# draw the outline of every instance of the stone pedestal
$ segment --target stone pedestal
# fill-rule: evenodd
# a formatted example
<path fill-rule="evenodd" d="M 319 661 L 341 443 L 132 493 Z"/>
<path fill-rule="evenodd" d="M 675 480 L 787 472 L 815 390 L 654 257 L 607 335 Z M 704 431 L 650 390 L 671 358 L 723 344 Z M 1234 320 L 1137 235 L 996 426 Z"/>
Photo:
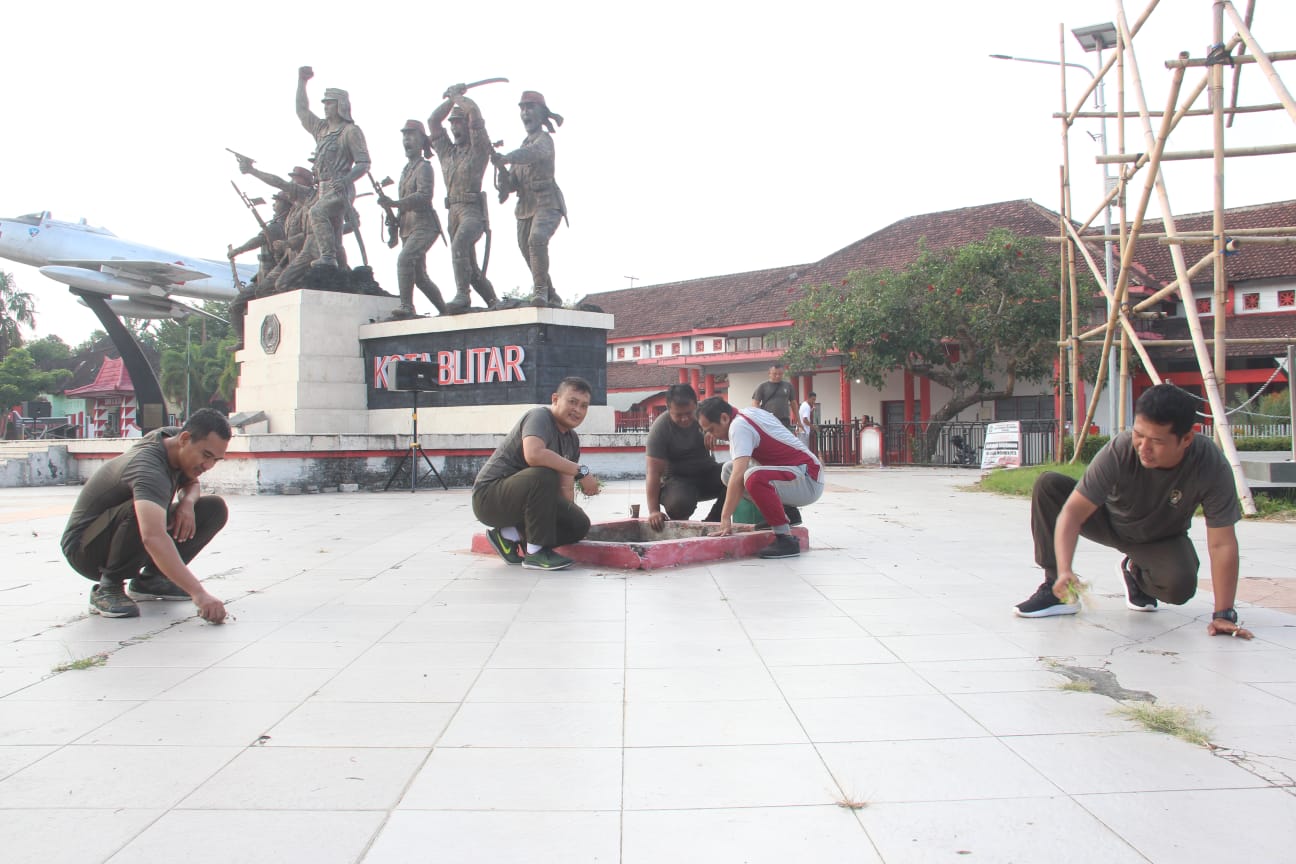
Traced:
<path fill-rule="evenodd" d="M 239 411 L 265 411 L 270 434 L 410 434 L 412 423 L 413 394 L 388 390 L 387 363 L 396 358 L 436 363 L 440 375 L 437 390 L 419 394 L 419 433 L 424 434 L 503 434 L 529 406 L 547 405 L 561 378 L 574 374 L 588 379 L 593 387 L 590 412 L 579 430 L 582 434 L 612 433 L 615 414 L 606 399 L 606 334 L 614 324 L 610 314 L 530 307 L 387 322 L 382 321 L 399 303 L 395 297 L 343 294 L 301 290 L 253 301 L 249 304 L 236 400 Z"/>

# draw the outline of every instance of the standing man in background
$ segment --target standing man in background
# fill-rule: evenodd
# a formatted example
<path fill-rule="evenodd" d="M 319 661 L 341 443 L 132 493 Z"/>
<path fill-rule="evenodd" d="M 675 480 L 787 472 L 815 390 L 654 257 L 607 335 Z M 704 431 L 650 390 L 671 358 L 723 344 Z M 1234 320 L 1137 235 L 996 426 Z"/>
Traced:
<path fill-rule="evenodd" d="M 770 366 L 767 381 L 760 384 L 753 393 L 751 406 L 755 408 L 760 408 L 770 412 L 788 429 L 792 431 L 791 406 L 795 396 L 790 383 L 784 381 L 785 365 L 777 361 Z"/>

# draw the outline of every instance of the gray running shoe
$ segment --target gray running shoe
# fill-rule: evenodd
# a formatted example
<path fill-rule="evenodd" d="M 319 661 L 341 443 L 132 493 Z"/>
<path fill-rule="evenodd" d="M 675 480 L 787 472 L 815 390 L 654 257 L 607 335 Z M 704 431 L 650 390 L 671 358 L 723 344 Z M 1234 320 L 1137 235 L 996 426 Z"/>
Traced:
<path fill-rule="evenodd" d="M 123 585 L 119 583 L 111 586 L 96 585 L 92 589 L 89 600 L 89 612 L 111 618 L 119 618 L 138 617 L 140 613 L 138 605 L 126 595 Z"/>

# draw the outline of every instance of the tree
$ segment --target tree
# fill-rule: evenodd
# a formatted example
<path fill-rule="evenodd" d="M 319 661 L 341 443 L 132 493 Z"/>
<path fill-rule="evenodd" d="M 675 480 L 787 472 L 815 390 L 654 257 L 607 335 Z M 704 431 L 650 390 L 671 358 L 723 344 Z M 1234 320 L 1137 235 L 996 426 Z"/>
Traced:
<path fill-rule="evenodd" d="M 880 389 L 891 373 L 902 369 L 948 388 L 951 397 L 932 414 L 934 424 L 928 435 L 928 452 L 934 445 L 942 421 L 979 402 L 1011 396 L 1018 380 L 1039 381 L 1051 376 L 1058 331 L 1056 251 L 1035 238 L 1021 238 L 996 228 L 984 240 L 940 251 L 921 248 L 918 257 L 904 270 L 855 271 L 839 285 L 814 286 L 788 310 L 795 322 L 785 360 L 794 368 L 812 368 L 818 359 L 830 354 L 841 354 L 848 377 L 857 377 Z"/>
<path fill-rule="evenodd" d="M 28 350 L 38 368 L 45 372 L 57 368 L 68 368 L 72 361 L 73 356 L 71 348 L 57 335 L 50 335 L 27 343 L 24 347 Z"/>
<path fill-rule="evenodd" d="M 15 278 L 10 274 L 0 270 L 0 358 L 4 358 L 10 350 L 21 346 L 23 342 L 20 325 L 25 325 L 30 328 L 35 326 L 35 306 L 31 293 L 19 290 Z"/>
<path fill-rule="evenodd" d="M 59 392 L 72 375 L 71 371 L 61 369 L 45 372 L 38 370 L 29 350 L 22 348 L 14 348 L 0 363 L 0 407 L 6 410 L 20 402 L 30 400 L 44 393 Z"/>
<path fill-rule="evenodd" d="M 234 336 L 229 325 L 220 320 L 192 317 L 184 321 L 164 320 L 157 324 L 153 338 L 161 356 L 159 382 L 166 397 L 174 405 L 184 409 L 187 393 L 190 412 L 206 405 L 214 398 L 229 400 L 233 395 L 227 370 L 233 363 Z M 227 317 L 228 304 L 210 301 L 202 306 L 206 311 L 223 319 Z"/>

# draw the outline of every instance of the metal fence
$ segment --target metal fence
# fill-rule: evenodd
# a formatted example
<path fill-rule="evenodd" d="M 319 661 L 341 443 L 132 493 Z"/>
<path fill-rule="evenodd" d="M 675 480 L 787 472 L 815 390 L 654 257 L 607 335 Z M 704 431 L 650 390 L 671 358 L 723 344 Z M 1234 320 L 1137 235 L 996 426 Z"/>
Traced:
<path fill-rule="evenodd" d="M 887 465 L 913 465 L 979 468 L 989 421 L 950 421 L 942 423 L 933 422 L 891 423 L 883 428 L 883 462 Z M 1057 421 L 1047 420 L 1022 420 L 1022 465 L 1035 465 L 1053 461 Z"/>
<path fill-rule="evenodd" d="M 1238 424 L 1230 423 L 1230 429 L 1234 439 L 1239 437 L 1276 438 L 1290 437 L 1292 433 L 1292 428 L 1290 424 L 1277 423 L 1271 424 Z M 1197 425 L 1199 432 L 1209 437 L 1213 437 L 1213 424 L 1204 422 Z"/>
<path fill-rule="evenodd" d="M 857 465 L 860 459 L 859 447 L 863 425 L 861 419 L 853 419 L 848 421 L 839 421 L 820 424 L 814 441 L 815 451 L 824 465 Z"/>

